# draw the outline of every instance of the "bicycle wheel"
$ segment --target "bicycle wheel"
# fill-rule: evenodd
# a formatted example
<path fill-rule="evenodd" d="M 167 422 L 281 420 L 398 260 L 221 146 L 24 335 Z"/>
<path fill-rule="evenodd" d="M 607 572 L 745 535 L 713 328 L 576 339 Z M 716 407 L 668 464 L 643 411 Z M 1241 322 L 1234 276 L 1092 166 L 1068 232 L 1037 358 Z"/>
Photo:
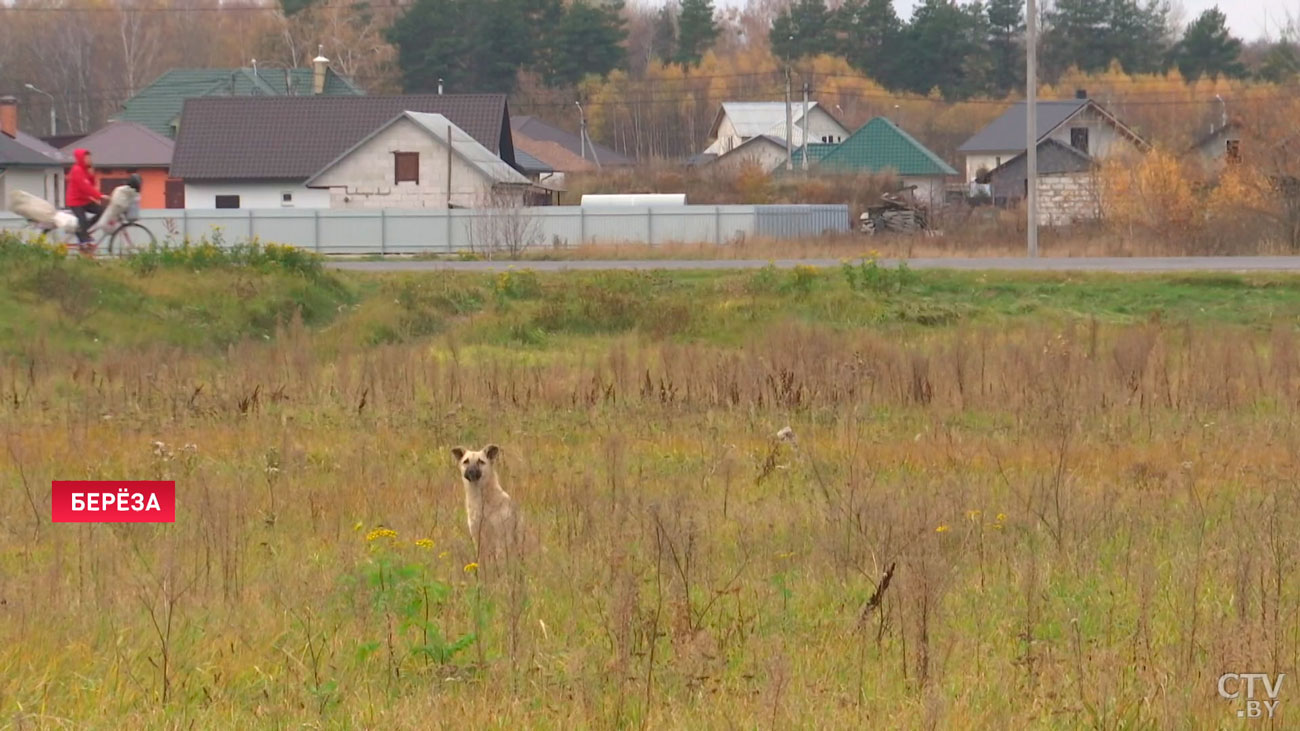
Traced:
<path fill-rule="evenodd" d="M 108 254 L 116 256 L 126 256 L 151 247 L 156 243 L 156 238 L 150 230 L 139 222 L 132 222 L 117 228 L 109 238 L 108 247 Z"/>

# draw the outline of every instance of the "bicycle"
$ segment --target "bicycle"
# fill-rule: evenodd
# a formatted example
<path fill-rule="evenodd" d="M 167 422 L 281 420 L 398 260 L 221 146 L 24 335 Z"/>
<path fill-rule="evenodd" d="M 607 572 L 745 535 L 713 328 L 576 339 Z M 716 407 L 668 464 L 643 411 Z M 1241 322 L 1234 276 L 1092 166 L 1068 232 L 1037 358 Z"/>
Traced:
<path fill-rule="evenodd" d="M 49 237 L 56 243 L 61 243 L 71 251 L 75 249 L 80 255 L 93 257 L 100 246 L 106 243 L 105 250 L 108 256 L 122 257 L 150 248 L 156 244 L 156 237 L 151 230 L 139 221 L 139 204 L 137 199 L 124 212 L 120 219 L 106 221 L 102 218 L 90 227 L 89 231 L 92 235 L 92 241 L 82 244 L 76 240 L 75 234 L 49 225 L 29 223 L 30 227 Z"/>

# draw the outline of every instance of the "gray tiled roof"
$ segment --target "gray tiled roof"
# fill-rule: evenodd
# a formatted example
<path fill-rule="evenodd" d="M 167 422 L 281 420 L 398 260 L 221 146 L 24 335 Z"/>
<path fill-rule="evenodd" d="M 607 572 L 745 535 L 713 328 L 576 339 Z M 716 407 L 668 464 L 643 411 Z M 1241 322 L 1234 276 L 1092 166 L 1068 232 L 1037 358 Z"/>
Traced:
<path fill-rule="evenodd" d="M 511 166 L 516 166 L 505 94 L 438 95 L 275 97 L 210 97 L 186 100 L 170 174 L 190 180 L 305 180 L 382 125 L 406 111 L 441 114 Z"/>
<path fill-rule="evenodd" d="M 521 171 L 527 174 L 533 174 L 551 173 L 556 172 L 551 166 L 535 157 L 520 149 L 515 149 L 515 155 L 516 161 Z"/>
<path fill-rule="evenodd" d="M 144 126 L 133 122 L 111 122 L 98 130 L 72 143 L 63 149 L 66 154 L 72 154 L 76 148 L 86 148 L 92 153 L 95 166 L 101 168 L 166 167 L 170 165 L 174 147 L 173 141 L 156 133 Z"/>
<path fill-rule="evenodd" d="M 958 152 L 968 153 L 1014 151 L 1024 150 L 1026 146 L 1026 109 L 1024 101 L 1013 106 L 958 148 Z M 1037 139 L 1041 140 L 1046 135 L 1090 102 L 1085 99 L 1056 101 L 1039 101 L 1037 107 Z"/>
<path fill-rule="evenodd" d="M 12 166 L 39 167 L 60 167 L 71 163 L 71 158 L 66 156 L 55 148 L 51 147 L 37 138 L 20 131 L 15 139 L 0 132 L 0 167 Z"/>

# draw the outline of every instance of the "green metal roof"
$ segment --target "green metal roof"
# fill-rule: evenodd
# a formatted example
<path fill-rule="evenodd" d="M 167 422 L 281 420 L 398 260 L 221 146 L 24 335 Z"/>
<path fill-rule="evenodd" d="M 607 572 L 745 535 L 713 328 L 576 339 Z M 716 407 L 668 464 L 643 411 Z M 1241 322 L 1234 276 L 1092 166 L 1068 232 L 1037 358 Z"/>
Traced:
<path fill-rule="evenodd" d="M 834 150 L 838 147 L 840 143 L 809 143 L 806 148 L 810 166 L 818 164 L 823 160 Z M 793 167 L 797 169 L 801 167 L 805 148 L 803 147 L 795 147 L 791 155 Z"/>
<path fill-rule="evenodd" d="M 823 168 L 873 172 L 893 171 L 902 176 L 958 176 L 957 171 L 906 132 L 885 117 L 876 117 L 860 128 L 841 143 L 835 146 L 818 161 L 810 149 L 810 161 Z"/>
<path fill-rule="evenodd" d="M 307 96 L 312 94 L 313 70 L 309 68 L 289 69 L 287 79 L 285 70 L 278 68 L 259 68 L 255 74 L 252 68 L 233 69 L 175 69 L 165 73 L 126 102 L 122 110 L 112 119 L 137 123 L 170 138 L 175 135 L 174 123 L 178 121 L 185 98 L 209 96 L 283 96 L 289 94 Z M 327 68 L 324 95 L 362 95 L 362 91 L 345 78 Z"/>

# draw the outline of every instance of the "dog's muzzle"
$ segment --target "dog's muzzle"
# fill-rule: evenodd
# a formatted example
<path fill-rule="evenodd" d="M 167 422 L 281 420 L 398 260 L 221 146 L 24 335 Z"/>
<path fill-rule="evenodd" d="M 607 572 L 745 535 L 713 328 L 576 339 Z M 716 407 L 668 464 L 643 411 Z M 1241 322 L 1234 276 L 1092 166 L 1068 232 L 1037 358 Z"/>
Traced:
<path fill-rule="evenodd" d="M 481 477 L 481 471 L 477 468 L 469 468 L 464 473 L 464 477 L 471 482 L 477 482 Z"/>

